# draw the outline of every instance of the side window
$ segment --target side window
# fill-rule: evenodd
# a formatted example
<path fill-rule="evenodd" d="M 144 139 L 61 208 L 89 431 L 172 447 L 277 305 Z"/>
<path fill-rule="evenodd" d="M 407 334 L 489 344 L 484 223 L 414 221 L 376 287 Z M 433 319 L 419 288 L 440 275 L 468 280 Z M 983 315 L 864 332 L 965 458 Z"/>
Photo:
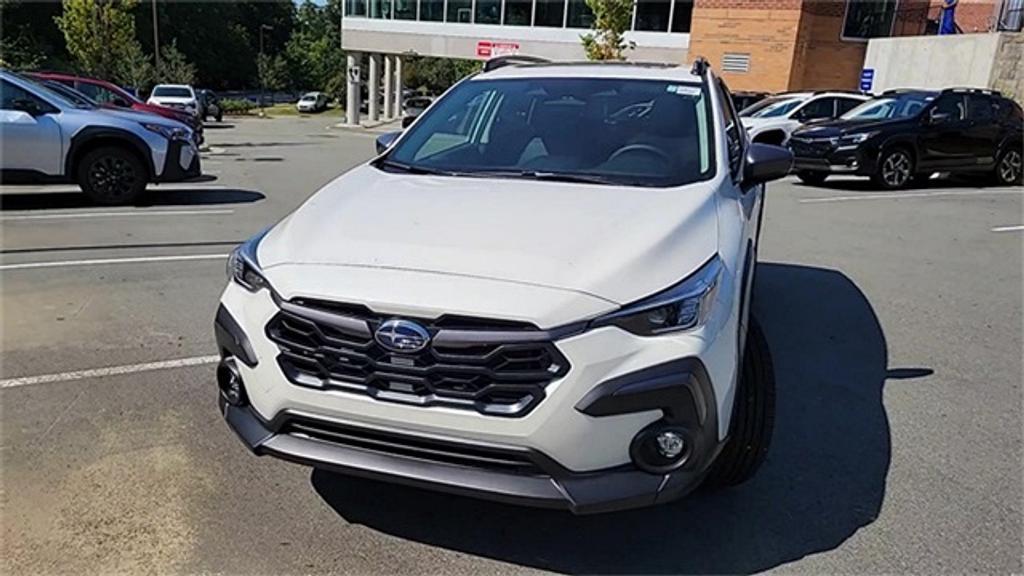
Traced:
<path fill-rule="evenodd" d="M 835 99 L 830 97 L 825 97 L 812 100 L 799 109 L 793 116 L 797 120 L 803 121 L 832 118 L 835 113 Z"/>
<path fill-rule="evenodd" d="M 992 100 L 989 96 L 980 94 L 972 94 L 967 96 L 968 102 L 968 118 L 975 121 L 992 122 L 994 115 L 994 104 Z"/>
<path fill-rule="evenodd" d="M 38 109 L 44 110 L 51 107 L 35 96 L 25 90 L 6 81 L 0 81 L 0 109 L 9 110 L 15 110 L 19 109 L 14 103 L 27 100 L 35 103 Z"/>
<path fill-rule="evenodd" d="M 836 98 L 836 117 L 841 116 L 862 103 L 862 101 L 860 100 L 849 98 Z"/>
<path fill-rule="evenodd" d="M 963 94 L 947 94 L 942 96 L 937 100 L 933 109 L 933 113 L 944 114 L 948 116 L 946 122 L 956 122 L 964 120 L 966 113 Z"/>
<path fill-rule="evenodd" d="M 723 81 L 719 80 L 719 92 L 722 97 L 720 101 L 725 117 L 726 125 L 725 136 L 728 152 L 728 159 L 731 173 L 734 178 L 738 176 L 741 169 L 745 144 L 745 131 L 733 106 L 731 94 Z"/>

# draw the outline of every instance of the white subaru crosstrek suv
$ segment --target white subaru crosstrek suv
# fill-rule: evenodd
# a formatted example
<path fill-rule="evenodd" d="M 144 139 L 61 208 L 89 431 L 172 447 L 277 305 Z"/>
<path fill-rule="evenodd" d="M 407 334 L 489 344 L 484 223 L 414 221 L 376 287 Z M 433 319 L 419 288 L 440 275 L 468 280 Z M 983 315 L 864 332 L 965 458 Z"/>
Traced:
<path fill-rule="evenodd" d="M 821 91 L 815 92 L 782 93 L 759 101 L 740 112 L 741 121 L 748 132 L 751 141 L 782 146 L 787 145 L 794 131 L 811 122 L 835 119 L 859 105 L 871 99 L 869 95 L 852 92 Z"/>
<path fill-rule="evenodd" d="M 793 158 L 785 148 L 748 143 L 725 86 L 701 61 L 689 68 L 623 64 L 544 64 L 522 57 L 503 57 L 451 88 L 403 133 L 379 140 L 379 156 L 335 179 L 284 220 L 240 246 L 228 260 L 229 281 L 215 319 L 220 405 L 227 422 L 253 452 L 347 473 L 485 498 L 585 513 L 648 505 L 683 496 L 702 482 L 733 485 L 753 475 L 769 447 L 775 382 L 762 335 L 747 319 L 765 182 L 787 174 Z"/>

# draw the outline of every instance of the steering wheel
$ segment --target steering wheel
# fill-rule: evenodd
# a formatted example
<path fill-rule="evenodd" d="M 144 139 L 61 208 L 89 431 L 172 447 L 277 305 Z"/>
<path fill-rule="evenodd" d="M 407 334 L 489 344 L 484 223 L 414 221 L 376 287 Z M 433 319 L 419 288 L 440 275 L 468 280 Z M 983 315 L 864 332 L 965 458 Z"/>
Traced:
<path fill-rule="evenodd" d="M 611 162 L 627 154 L 637 152 L 642 152 L 656 157 L 661 161 L 668 165 L 672 165 L 672 160 L 665 152 L 654 146 L 646 144 L 631 144 L 621 148 L 612 153 L 606 162 Z"/>

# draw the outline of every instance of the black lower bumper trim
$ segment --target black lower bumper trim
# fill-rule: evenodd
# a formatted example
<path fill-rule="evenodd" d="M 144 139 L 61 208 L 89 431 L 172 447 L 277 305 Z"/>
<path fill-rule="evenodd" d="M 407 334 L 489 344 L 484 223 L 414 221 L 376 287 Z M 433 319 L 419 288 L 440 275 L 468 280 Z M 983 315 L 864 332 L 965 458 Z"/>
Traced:
<path fill-rule="evenodd" d="M 182 168 L 179 161 L 182 149 L 188 144 L 180 140 L 173 140 L 169 143 L 163 169 L 158 178 L 154 179 L 158 182 L 178 182 L 194 178 L 201 176 L 200 152 L 196 151 L 188 167 Z"/>
<path fill-rule="evenodd" d="M 237 322 L 222 304 L 217 310 L 214 327 L 216 341 L 221 354 L 234 356 L 250 367 L 255 367 L 258 361 L 251 344 L 245 333 Z"/>
<path fill-rule="evenodd" d="M 664 475 L 647 474 L 630 465 L 588 473 L 574 473 L 561 468 L 547 458 L 547 474 L 539 475 L 518 474 L 450 464 L 336 444 L 299 435 L 277 432 L 289 418 L 287 412 L 268 422 L 259 417 L 251 407 L 237 407 L 228 404 L 221 399 L 220 406 L 226 421 L 251 451 L 258 455 L 269 455 L 290 461 L 352 475 L 511 504 L 568 510 L 577 514 L 604 512 L 646 506 L 680 497 L 695 488 L 703 477 L 703 470 L 682 470 Z"/>

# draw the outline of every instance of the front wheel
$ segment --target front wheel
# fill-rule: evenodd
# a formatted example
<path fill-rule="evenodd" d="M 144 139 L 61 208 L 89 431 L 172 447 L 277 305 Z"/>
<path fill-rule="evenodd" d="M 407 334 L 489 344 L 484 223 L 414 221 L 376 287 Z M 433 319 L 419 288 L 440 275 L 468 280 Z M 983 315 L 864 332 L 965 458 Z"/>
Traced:
<path fill-rule="evenodd" d="M 1014 147 L 1003 151 L 998 160 L 996 165 L 996 169 L 994 174 L 996 183 L 1005 186 L 1021 185 L 1024 172 L 1022 169 L 1022 154 L 1019 148 Z"/>
<path fill-rule="evenodd" d="M 722 488 L 738 485 L 750 479 L 764 462 L 771 443 L 775 413 L 775 381 L 773 365 L 767 341 L 755 317 L 751 313 L 746 346 L 732 412 L 729 439 L 716 460 L 704 482 L 705 487 Z"/>
<path fill-rule="evenodd" d="M 894 148 L 883 153 L 880 159 L 876 173 L 872 178 L 876 185 L 886 190 L 896 190 L 905 188 L 914 176 L 914 164 L 913 159 L 909 151 L 903 148 Z"/>
<path fill-rule="evenodd" d="M 823 184 L 828 176 L 828 173 L 807 171 L 798 171 L 796 175 L 803 182 L 807 184 L 817 186 Z"/>
<path fill-rule="evenodd" d="M 127 204 L 137 199 L 145 190 L 147 182 L 146 170 L 137 156 L 125 148 L 110 146 L 98 148 L 87 153 L 78 164 L 77 180 L 80 187 L 90 199 L 98 204 L 107 205 Z"/>

